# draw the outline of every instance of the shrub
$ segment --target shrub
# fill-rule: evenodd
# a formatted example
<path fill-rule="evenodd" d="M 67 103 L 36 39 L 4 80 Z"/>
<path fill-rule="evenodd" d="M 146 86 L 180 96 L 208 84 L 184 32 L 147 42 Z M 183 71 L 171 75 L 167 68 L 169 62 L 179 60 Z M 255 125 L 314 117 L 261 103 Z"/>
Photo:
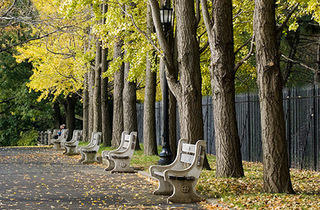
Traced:
<path fill-rule="evenodd" d="M 31 131 L 21 132 L 20 134 L 20 138 L 17 143 L 18 146 L 33 146 L 37 144 L 38 132 L 35 130 L 29 130 Z"/>

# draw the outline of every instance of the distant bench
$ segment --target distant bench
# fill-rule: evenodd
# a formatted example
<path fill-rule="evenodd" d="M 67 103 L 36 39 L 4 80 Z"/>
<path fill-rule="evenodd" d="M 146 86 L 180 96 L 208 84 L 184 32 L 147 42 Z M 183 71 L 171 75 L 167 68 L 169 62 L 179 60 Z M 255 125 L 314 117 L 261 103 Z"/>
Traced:
<path fill-rule="evenodd" d="M 92 135 L 91 139 L 89 144 L 85 146 L 79 148 L 79 153 L 80 151 L 81 157 L 80 162 L 83 164 L 98 162 L 97 155 L 98 151 L 100 147 L 99 145 L 101 142 L 101 137 L 102 133 L 100 132 L 93 132 Z"/>
<path fill-rule="evenodd" d="M 206 143 L 202 140 L 198 140 L 195 144 L 188 144 L 186 139 L 181 139 L 178 144 L 177 155 L 175 160 L 172 164 L 163 166 L 157 165 L 150 166 L 150 172 L 151 176 L 156 178 L 159 182 L 158 189 L 153 194 L 160 195 L 170 195 L 167 202 L 184 203 L 189 203 L 198 202 L 203 199 L 196 193 L 195 186 L 200 175 L 203 165 L 205 154 Z"/>
<path fill-rule="evenodd" d="M 119 146 L 116 150 L 108 151 L 103 151 L 102 154 L 102 159 L 103 163 L 107 164 L 108 167 L 105 169 L 106 171 L 117 172 L 134 172 L 134 168 L 130 167 L 130 162 L 134 152 L 137 136 L 137 132 L 131 132 L 129 136 L 128 132 L 124 131 L 121 137 L 121 141 Z"/>
<path fill-rule="evenodd" d="M 65 145 L 65 150 L 66 148 L 65 154 L 68 155 L 75 155 L 80 153 L 77 150 L 78 145 L 80 140 L 81 140 L 82 134 L 82 130 L 74 130 L 73 133 L 72 138 L 71 140 L 66 142 Z"/>
<path fill-rule="evenodd" d="M 54 149 L 59 150 L 63 149 L 64 147 L 64 145 L 68 137 L 68 129 L 62 129 L 61 134 L 57 139 L 53 139 L 53 141 Z"/>

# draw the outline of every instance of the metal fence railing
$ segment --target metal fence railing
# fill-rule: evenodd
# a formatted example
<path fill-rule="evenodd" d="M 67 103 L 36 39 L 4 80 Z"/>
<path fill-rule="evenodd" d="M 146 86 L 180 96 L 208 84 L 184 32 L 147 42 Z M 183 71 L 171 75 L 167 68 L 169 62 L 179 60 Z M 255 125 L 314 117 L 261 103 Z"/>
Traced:
<path fill-rule="evenodd" d="M 291 167 L 307 169 L 320 170 L 320 162 L 319 158 L 320 152 L 320 114 L 319 110 L 320 106 L 320 88 L 313 86 L 312 87 L 284 89 L 283 94 L 283 104 L 286 123 L 286 133 L 288 144 L 289 156 Z M 262 161 L 261 125 L 260 124 L 260 113 L 258 95 L 253 93 L 246 93 L 236 95 L 236 108 L 238 128 L 241 144 L 241 148 L 243 160 L 250 161 Z M 210 96 L 205 96 L 202 101 L 202 105 L 204 128 L 204 138 L 207 142 L 207 152 L 211 154 L 215 154 L 214 128 L 213 121 L 213 113 L 212 100 Z M 140 141 L 143 141 L 143 118 L 143 104 L 137 104 L 138 109 L 138 132 Z M 159 101 L 156 105 L 156 132 L 158 144 L 160 144 L 161 118 L 160 112 L 161 108 Z M 177 139 L 179 139 L 179 126 L 177 126 Z"/>

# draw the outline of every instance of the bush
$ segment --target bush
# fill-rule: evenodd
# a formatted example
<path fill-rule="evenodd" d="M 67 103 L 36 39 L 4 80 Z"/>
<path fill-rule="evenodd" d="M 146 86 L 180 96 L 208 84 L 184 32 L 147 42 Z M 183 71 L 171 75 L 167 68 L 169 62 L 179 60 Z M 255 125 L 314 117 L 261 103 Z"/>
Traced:
<path fill-rule="evenodd" d="M 32 146 L 37 145 L 38 132 L 34 130 L 29 130 L 31 131 L 21 132 L 20 137 L 20 138 L 17 143 L 18 146 Z"/>

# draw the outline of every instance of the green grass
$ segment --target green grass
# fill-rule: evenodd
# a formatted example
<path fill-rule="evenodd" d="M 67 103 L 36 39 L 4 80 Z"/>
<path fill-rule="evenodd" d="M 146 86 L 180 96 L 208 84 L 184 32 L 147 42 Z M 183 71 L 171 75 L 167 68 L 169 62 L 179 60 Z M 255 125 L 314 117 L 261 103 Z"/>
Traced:
<path fill-rule="evenodd" d="M 217 198 L 219 203 L 232 208 L 234 207 L 238 209 L 318 209 L 320 205 L 320 173 L 312 171 L 305 170 L 291 169 L 291 176 L 294 189 L 297 194 L 293 195 L 283 194 L 277 194 L 263 193 L 263 167 L 261 163 L 243 161 L 245 173 L 245 177 L 239 178 L 216 178 L 215 176 L 216 160 L 214 155 L 208 155 L 208 160 L 212 170 L 203 170 L 196 186 L 198 192 L 200 192 L 204 197 L 211 198 Z M 157 163 L 160 157 L 156 156 L 147 156 L 143 154 L 143 145 L 141 145 L 142 150 L 135 151 L 131 164 L 132 166 L 148 170 L 149 166 Z M 101 147 L 99 153 L 104 150 L 110 150 L 115 149 L 110 147 Z M 88 143 L 81 142 L 79 145 L 83 146 Z M 160 154 L 161 148 L 157 148 Z"/>

